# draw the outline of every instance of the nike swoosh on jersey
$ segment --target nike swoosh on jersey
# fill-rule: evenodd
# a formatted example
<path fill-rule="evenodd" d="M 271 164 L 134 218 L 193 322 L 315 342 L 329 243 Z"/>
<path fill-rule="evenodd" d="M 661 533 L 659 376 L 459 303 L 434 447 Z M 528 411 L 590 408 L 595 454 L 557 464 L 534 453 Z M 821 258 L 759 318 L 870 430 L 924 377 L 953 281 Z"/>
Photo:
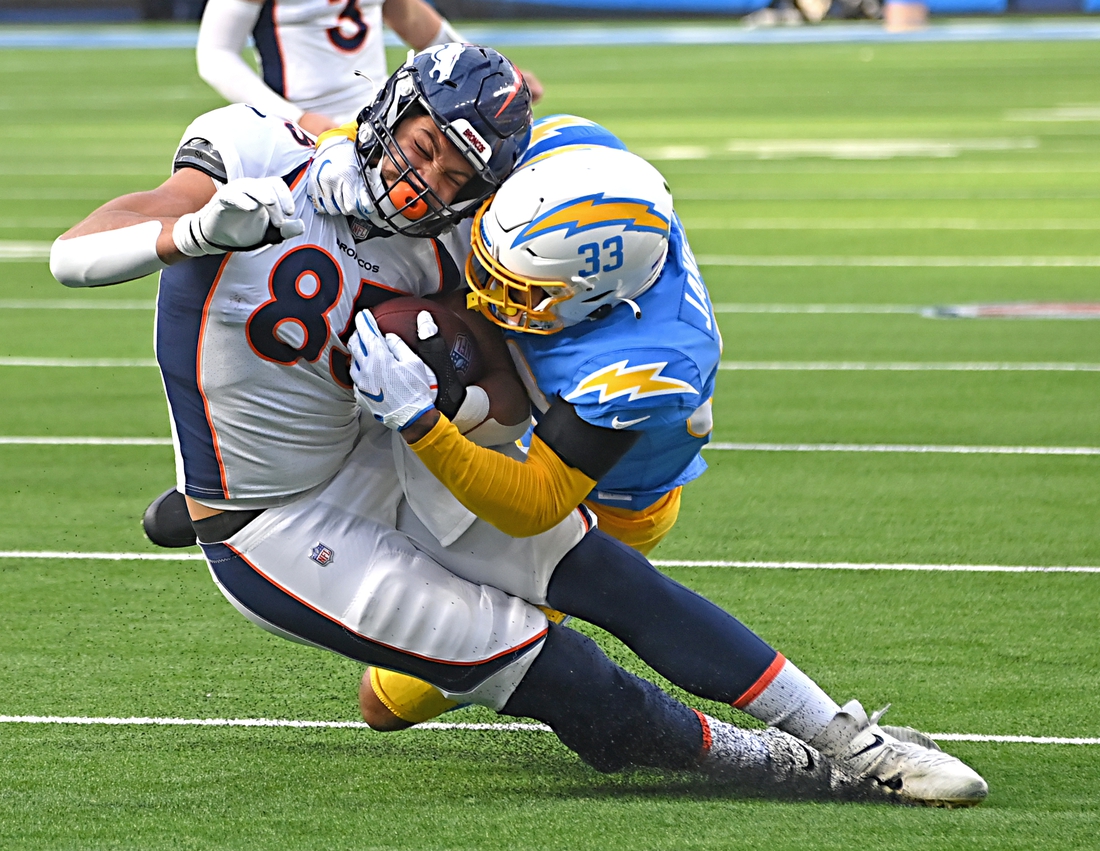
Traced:
<path fill-rule="evenodd" d="M 615 429 L 624 429 L 642 422 L 650 418 L 651 415 L 647 415 L 633 420 L 620 421 L 617 415 L 613 417 L 612 426 Z"/>
<path fill-rule="evenodd" d="M 385 398 L 383 389 L 380 389 L 379 394 L 375 395 L 368 392 L 360 388 L 360 392 L 362 392 L 365 397 L 377 403 L 381 403 Z"/>

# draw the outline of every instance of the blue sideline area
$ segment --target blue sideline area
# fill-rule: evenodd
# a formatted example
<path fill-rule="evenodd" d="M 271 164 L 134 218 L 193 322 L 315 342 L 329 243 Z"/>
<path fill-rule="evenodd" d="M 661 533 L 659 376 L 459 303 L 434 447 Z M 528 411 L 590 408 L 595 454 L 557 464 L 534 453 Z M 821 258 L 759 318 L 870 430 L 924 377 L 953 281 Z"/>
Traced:
<path fill-rule="evenodd" d="M 472 41 L 503 46 L 705 45 L 712 44 L 944 42 L 1100 40 L 1100 22 L 1083 19 L 1064 19 L 1056 21 L 1019 21 L 997 20 L 935 23 L 922 30 L 899 33 L 886 32 L 878 22 L 832 23 L 816 26 L 753 29 L 739 25 L 708 24 L 619 27 L 605 25 L 520 27 L 510 26 L 463 26 L 463 31 Z M 92 27 L 0 27 L 0 49 L 134 49 L 195 48 L 197 26 L 163 26 L 137 25 Z M 400 42 L 387 32 L 389 46 L 400 46 Z M 1100 12 L 1100 0 L 1092 1 Z"/>

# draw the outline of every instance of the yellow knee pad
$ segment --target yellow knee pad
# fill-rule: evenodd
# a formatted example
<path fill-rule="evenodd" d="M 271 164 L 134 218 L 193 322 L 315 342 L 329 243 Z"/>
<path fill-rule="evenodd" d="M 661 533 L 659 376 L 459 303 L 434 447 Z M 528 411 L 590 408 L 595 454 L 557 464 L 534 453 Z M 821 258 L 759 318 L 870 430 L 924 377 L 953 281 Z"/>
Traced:
<path fill-rule="evenodd" d="M 376 696 L 394 715 L 403 720 L 415 724 L 429 720 L 457 705 L 428 683 L 407 675 L 379 668 L 371 668 L 370 685 Z"/>

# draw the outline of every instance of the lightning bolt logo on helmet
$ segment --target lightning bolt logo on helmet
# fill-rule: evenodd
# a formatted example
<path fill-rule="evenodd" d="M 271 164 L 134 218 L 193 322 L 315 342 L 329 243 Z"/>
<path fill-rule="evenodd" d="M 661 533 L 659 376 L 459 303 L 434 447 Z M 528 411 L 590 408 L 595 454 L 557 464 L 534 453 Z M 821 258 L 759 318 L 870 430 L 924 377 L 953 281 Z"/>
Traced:
<path fill-rule="evenodd" d="M 564 397 L 565 401 L 571 401 L 590 393 L 599 393 L 598 403 L 602 404 L 618 397 L 627 396 L 629 401 L 643 398 L 675 394 L 697 394 L 701 392 L 689 383 L 661 374 L 668 362 L 649 363 L 630 367 L 626 359 L 595 371 L 582 379 L 574 390 Z"/>
<path fill-rule="evenodd" d="M 667 236 L 670 229 L 670 221 L 656 209 L 653 203 L 641 199 L 621 197 L 605 197 L 603 192 L 579 198 L 553 208 L 529 222 L 517 235 L 512 243 L 514 247 L 548 233 L 562 229 L 566 238 L 582 232 L 602 227 L 621 226 L 624 231 L 651 232 Z"/>

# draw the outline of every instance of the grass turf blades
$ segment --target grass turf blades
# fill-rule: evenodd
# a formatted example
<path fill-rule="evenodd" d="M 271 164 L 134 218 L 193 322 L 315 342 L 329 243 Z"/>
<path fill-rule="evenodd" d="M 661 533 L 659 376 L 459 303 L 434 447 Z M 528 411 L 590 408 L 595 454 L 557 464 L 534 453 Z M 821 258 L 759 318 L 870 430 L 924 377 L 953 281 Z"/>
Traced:
<path fill-rule="evenodd" d="M 989 778 L 992 797 L 976 811 L 952 812 L 735 800 L 689 777 L 595 775 L 547 734 L 426 730 L 388 737 L 361 730 L 87 727 L 0 724 L 0 845 L 13 848 L 768 849 L 899 848 L 1094 848 L 1096 831 L 1094 747 L 953 742 L 946 746 Z M 1098 77 L 1093 44 L 1061 43 L 524 49 L 508 52 L 548 85 L 540 115 L 569 110 L 603 122 L 667 174 L 699 256 L 1100 256 L 1091 222 L 1100 219 L 1097 123 L 1037 120 L 1066 104 L 1094 103 Z M 889 721 L 941 732 L 1095 737 L 1097 584 L 1093 575 L 948 575 L 670 568 L 670 573 L 740 615 L 841 699 L 857 695 L 870 708 L 893 701 Z M 2 560 L 0 714 L 354 720 L 358 665 L 275 639 L 246 623 L 219 595 L 201 564 Z M 1098 565 L 1096 459 L 714 452 L 709 473 L 687 490 L 682 520 L 655 558 Z M 0 240 L 46 242 L 109 197 L 157 184 L 187 121 L 220 102 L 196 77 L 191 51 L 7 51 L 0 54 L 7 120 L 0 130 Z M 1099 445 L 1095 374 L 721 373 L 714 436 L 717 441 Z M 153 551 L 138 527 L 141 509 L 172 479 L 171 453 L 163 447 L 0 446 L 1 550 Z M 1092 322 L 931 320 L 916 316 L 719 315 L 728 360 L 1100 361 Z M 716 303 L 948 304 L 1001 300 L 1100 299 L 1095 268 L 743 267 L 713 265 L 702 269 Z M 156 370 L 0 367 L 0 435 L 167 436 L 168 428 Z M 2 309 L 0 356 L 151 358 L 151 312 Z M 153 300 L 152 280 L 91 292 L 67 291 L 51 279 L 43 261 L 0 263 L 0 299 Z M 999 140 L 953 153 L 865 159 L 768 155 L 776 140 L 873 142 Z M 491 713 L 467 708 L 445 720 L 493 721 Z M 643 670 L 619 644 L 598 636 L 618 660 Z M 704 710 L 733 719 L 733 710 L 695 701 Z"/>

